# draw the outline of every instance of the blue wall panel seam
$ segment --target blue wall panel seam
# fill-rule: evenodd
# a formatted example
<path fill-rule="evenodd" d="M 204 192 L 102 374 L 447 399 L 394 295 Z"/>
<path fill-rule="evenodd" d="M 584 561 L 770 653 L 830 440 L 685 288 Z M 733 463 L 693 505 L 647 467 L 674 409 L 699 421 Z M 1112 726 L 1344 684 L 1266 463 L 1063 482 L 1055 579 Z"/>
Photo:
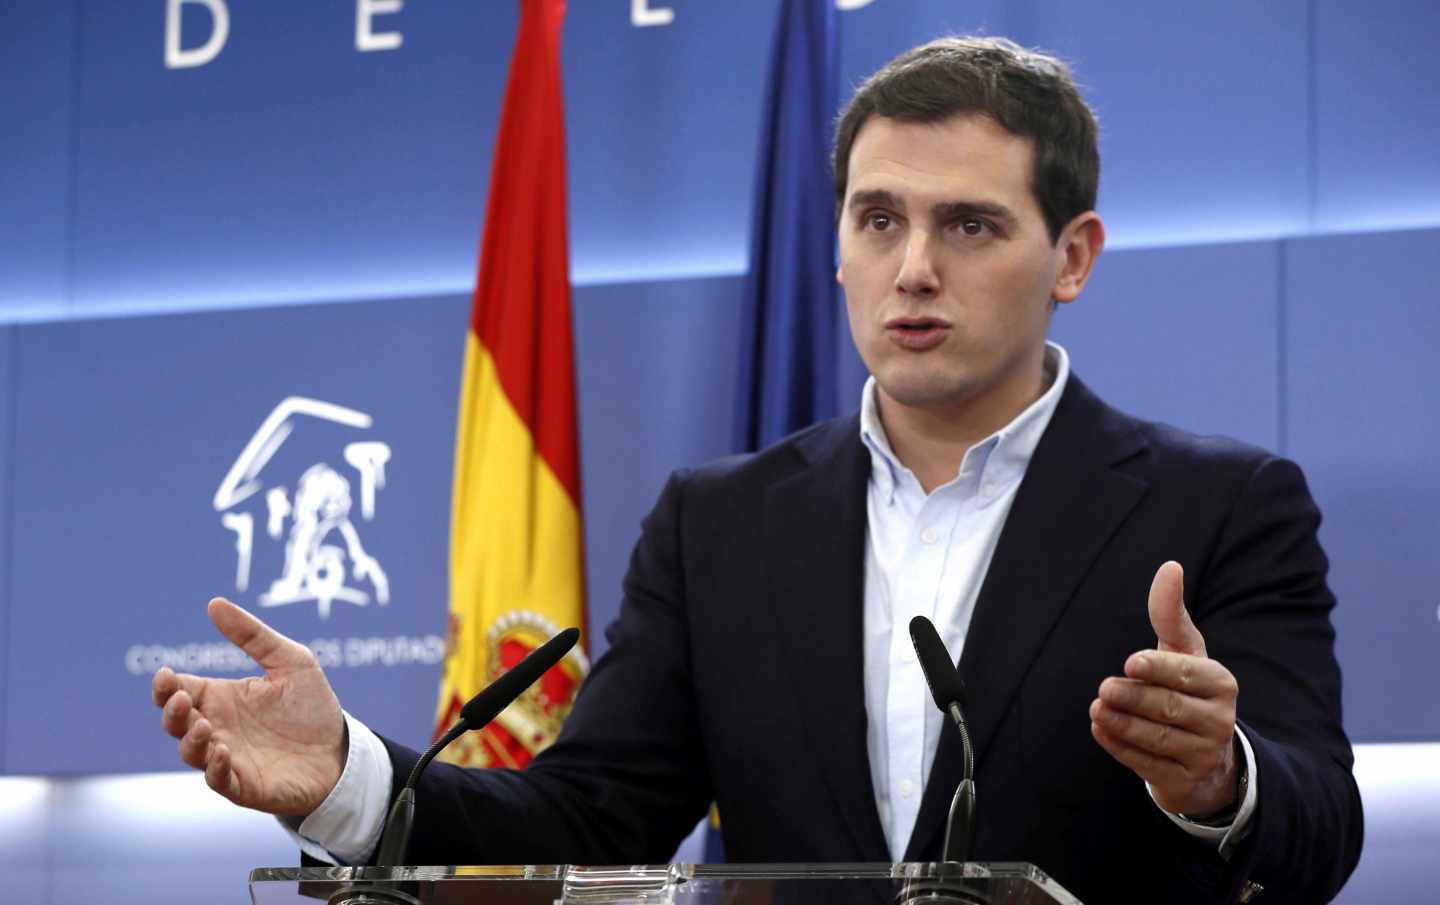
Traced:
<path fill-rule="evenodd" d="M 1310 232 L 1315 233 L 1318 213 L 1319 151 L 1318 79 L 1317 26 L 1317 0 L 1308 0 L 1306 14 L 1306 134 L 1307 158 L 1306 162 L 1307 204 L 1307 224 Z"/>
<path fill-rule="evenodd" d="M 77 225 L 78 221 L 78 174 L 79 158 L 78 141 L 82 44 L 84 33 L 82 22 L 84 12 L 81 0 L 73 0 L 72 7 L 75 14 L 73 18 L 74 35 L 70 65 L 69 111 L 65 153 L 67 161 L 64 265 L 62 307 L 72 310 L 75 305 Z"/>
<path fill-rule="evenodd" d="M 0 342 L 5 352 L 2 362 L 6 373 L 0 376 L 0 386 L 7 395 L 0 437 L 5 449 L 4 468 L 0 476 L 0 498 L 5 501 L 3 512 L 4 521 L 0 526 L 0 575 L 5 580 L 0 588 L 0 614 L 6 622 L 2 640 L 6 647 L 3 658 L 3 673 L 0 677 L 0 776 L 5 776 L 8 732 L 6 690 L 12 687 L 11 677 L 12 663 L 9 657 L 13 629 L 14 583 L 13 569 L 14 565 L 13 549 L 15 533 L 14 476 L 16 467 L 15 460 L 18 444 L 18 428 L 16 423 L 19 327 L 6 328 Z"/>
<path fill-rule="evenodd" d="M 59 842 L 57 829 L 59 818 L 58 802 L 61 792 L 56 781 L 52 778 L 46 778 L 45 810 L 46 820 L 45 845 L 44 898 L 46 905 L 56 905 L 56 888 L 57 854 Z"/>
<path fill-rule="evenodd" d="M 1276 242 L 1276 356 L 1277 404 L 1277 452 L 1281 455 L 1288 455 L 1288 319 L 1288 239 Z"/>

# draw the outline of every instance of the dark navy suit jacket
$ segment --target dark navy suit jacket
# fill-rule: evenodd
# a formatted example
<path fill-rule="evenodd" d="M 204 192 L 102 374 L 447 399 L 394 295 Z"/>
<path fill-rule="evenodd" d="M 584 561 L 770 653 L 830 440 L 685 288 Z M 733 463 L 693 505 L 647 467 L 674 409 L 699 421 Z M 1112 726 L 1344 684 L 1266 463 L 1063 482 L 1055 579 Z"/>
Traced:
<path fill-rule="evenodd" d="M 1349 744 L 1340 726 L 1340 676 L 1334 654 L 1325 558 L 1316 540 L 1319 514 L 1295 465 L 1230 440 L 1199 437 L 1125 416 L 1106 406 L 1072 376 L 1015 497 L 976 606 L 959 666 L 970 693 L 967 715 L 977 752 L 978 823 L 975 860 L 1035 862 L 1087 903 L 1230 901 L 1247 878 L 1265 885 L 1260 902 L 1320 902 L 1334 895 L 1358 860 L 1363 823 Z M 663 863 L 715 800 L 722 816 L 727 857 L 733 862 L 889 861 L 870 779 L 863 691 L 862 604 L 868 458 L 853 416 L 810 428 L 763 452 L 674 474 L 646 521 L 625 582 L 621 612 L 559 740 L 524 772 L 466 771 L 434 764 L 420 786 L 413 863 Z M 1156 645 L 1145 602 L 1154 572 L 1168 558 L 1185 566 L 1187 604 L 1213 656 L 1234 672 L 1239 683 L 1238 713 L 1258 763 L 1259 802 L 1249 835 L 1228 861 L 1170 823 L 1150 800 L 1142 782 L 1098 747 L 1089 734 L 1088 708 L 1103 677 L 1119 674 L 1129 653 Z M 959 734 L 945 726 L 906 858 L 938 858 L 948 805 L 961 773 Z M 415 760 L 414 752 L 388 742 L 399 784 Z"/>

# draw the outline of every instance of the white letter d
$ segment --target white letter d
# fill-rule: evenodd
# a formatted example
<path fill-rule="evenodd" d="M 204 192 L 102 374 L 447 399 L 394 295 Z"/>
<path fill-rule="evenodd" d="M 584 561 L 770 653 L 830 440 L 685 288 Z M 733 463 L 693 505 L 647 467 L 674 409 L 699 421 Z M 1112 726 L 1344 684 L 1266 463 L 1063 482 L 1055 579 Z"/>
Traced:
<path fill-rule="evenodd" d="M 217 57 L 228 39 L 229 23 L 229 14 L 224 0 L 167 0 L 165 43 L 165 66 L 172 69 L 196 67 L 206 64 Z M 198 48 L 184 49 L 180 48 L 182 8 L 185 3 L 197 3 L 206 7 L 212 15 L 212 31 L 205 43 Z"/>

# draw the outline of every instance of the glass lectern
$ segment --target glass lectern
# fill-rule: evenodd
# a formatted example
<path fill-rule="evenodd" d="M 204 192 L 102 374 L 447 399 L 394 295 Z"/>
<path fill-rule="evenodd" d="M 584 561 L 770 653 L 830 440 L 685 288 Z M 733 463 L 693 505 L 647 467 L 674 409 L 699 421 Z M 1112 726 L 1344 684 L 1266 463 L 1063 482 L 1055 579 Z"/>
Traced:
<path fill-rule="evenodd" d="M 1080 901 L 1035 866 L 1023 863 L 903 863 L 895 864 L 832 864 L 716 865 L 682 864 L 626 867 L 524 866 L 365 868 L 352 867 L 264 868 L 251 872 L 250 887 L 254 905 L 482 905 L 1050 905 L 1081 905 Z"/>

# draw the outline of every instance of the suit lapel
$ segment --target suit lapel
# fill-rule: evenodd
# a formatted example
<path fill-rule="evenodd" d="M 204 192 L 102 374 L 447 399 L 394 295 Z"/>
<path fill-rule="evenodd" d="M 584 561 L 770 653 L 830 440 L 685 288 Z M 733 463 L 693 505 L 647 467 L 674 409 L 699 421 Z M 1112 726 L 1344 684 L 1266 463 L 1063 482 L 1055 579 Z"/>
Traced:
<path fill-rule="evenodd" d="M 796 447 L 808 466 L 768 487 L 764 500 L 764 528 L 771 595 L 794 685 L 799 691 L 799 717 L 812 745 L 811 764 L 822 773 L 855 846 L 855 861 L 889 861 L 873 790 L 867 750 L 863 671 L 863 575 L 869 457 L 859 437 L 858 421 L 854 417 L 831 423 L 799 441 Z"/>
<path fill-rule="evenodd" d="M 1145 484 L 1110 467 L 1142 450 L 1144 440 L 1072 375 L 1017 491 L 978 598 L 959 665 L 968 693 L 966 715 L 979 771 L 999 723 L 1014 702 L 1019 685 L 1086 572 L 1145 491 Z M 951 798 L 963 774 L 960 736 L 947 718 L 905 858 L 918 858 L 943 831 Z"/>

